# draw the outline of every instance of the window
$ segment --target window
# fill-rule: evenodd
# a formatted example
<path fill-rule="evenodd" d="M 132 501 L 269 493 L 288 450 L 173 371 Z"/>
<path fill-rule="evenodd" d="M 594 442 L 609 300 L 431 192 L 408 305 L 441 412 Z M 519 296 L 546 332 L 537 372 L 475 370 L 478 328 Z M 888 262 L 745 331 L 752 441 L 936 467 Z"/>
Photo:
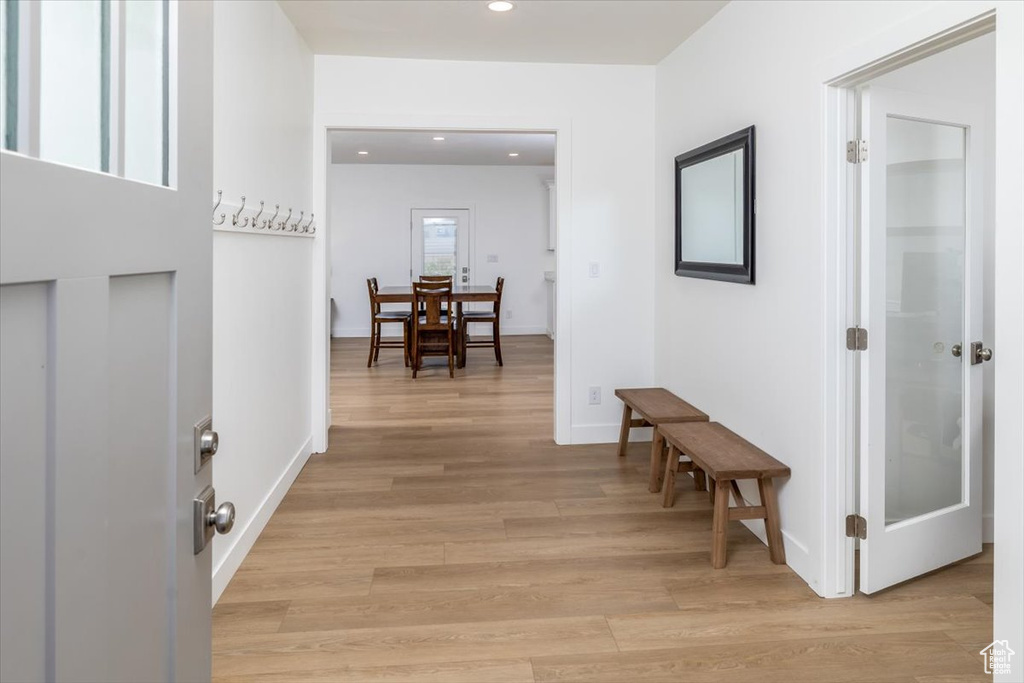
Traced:
<path fill-rule="evenodd" d="M 453 218 L 423 218 L 423 275 L 456 275 L 457 263 L 457 221 Z"/>
<path fill-rule="evenodd" d="M 30 3 L 23 0 L 0 0 L 2 80 L 2 116 L 3 148 L 58 163 L 170 187 L 170 133 L 172 104 L 170 83 L 171 7 L 169 0 L 75 0 L 40 0 Z M 36 50 L 39 60 L 30 59 Z"/>

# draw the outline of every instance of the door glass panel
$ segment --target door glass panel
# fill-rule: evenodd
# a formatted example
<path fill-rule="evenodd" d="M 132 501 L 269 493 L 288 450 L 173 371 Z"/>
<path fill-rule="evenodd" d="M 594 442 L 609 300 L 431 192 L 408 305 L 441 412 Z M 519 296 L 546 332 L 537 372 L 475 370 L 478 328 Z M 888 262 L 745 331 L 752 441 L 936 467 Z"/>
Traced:
<path fill-rule="evenodd" d="M 0 96 L 2 100 L 0 107 L 0 135 L 2 135 L 2 149 L 17 150 L 18 110 L 18 86 L 19 16 L 19 0 L 0 0 Z"/>
<path fill-rule="evenodd" d="M 422 223 L 423 239 L 423 263 L 422 274 L 427 275 L 450 275 L 454 277 L 457 272 L 457 219 L 450 217 L 431 217 L 424 218 Z"/>
<path fill-rule="evenodd" d="M 40 5 L 40 111 L 39 132 L 40 158 L 92 170 L 109 170 L 110 6 L 106 0 L 81 0 L 74 2 L 59 0 L 41 0 Z"/>
<path fill-rule="evenodd" d="M 953 355 L 954 345 L 970 346 L 963 334 L 966 194 L 965 173 L 965 130 L 960 127 L 891 117 L 887 118 L 886 235 L 886 489 L 885 496 L 886 524 L 892 524 L 957 504 L 963 500 L 964 467 L 963 400 L 963 362 L 970 362 Z"/>
<path fill-rule="evenodd" d="M 167 0 L 134 0 L 125 5 L 126 16 L 125 101 L 125 177 L 160 185 L 168 185 L 167 148 L 168 137 L 167 100 L 168 73 L 166 55 Z"/>

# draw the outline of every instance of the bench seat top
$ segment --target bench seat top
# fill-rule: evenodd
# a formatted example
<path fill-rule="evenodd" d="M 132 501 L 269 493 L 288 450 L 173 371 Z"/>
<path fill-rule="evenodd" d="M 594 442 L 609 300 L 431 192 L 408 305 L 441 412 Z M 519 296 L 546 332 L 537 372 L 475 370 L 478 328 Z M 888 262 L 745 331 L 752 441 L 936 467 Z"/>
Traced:
<path fill-rule="evenodd" d="M 667 424 L 658 428 L 668 443 L 676 447 L 715 480 L 762 478 L 790 475 L 790 468 L 718 422 Z"/>
<path fill-rule="evenodd" d="M 615 390 L 615 395 L 639 414 L 648 422 L 654 425 L 665 423 L 675 423 L 699 421 L 708 421 L 708 415 L 678 397 L 664 388 L 628 388 Z"/>

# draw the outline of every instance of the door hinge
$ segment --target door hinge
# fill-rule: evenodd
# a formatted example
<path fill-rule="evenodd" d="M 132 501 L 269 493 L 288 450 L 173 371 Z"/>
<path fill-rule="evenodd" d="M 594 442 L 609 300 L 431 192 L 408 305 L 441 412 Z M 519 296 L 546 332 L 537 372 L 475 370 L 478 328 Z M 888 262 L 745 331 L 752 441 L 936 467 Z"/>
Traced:
<path fill-rule="evenodd" d="M 867 536 L 867 528 L 866 519 L 859 515 L 848 515 L 846 518 L 846 536 L 865 540 Z"/>
<path fill-rule="evenodd" d="M 860 139 L 856 139 L 847 142 L 847 162 L 854 164 L 859 164 L 868 161 L 868 144 L 866 140 Z"/>
<path fill-rule="evenodd" d="M 852 327 L 847 329 L 846 336 L 846 345 L 848 350 L 855 351 L 860 351 L 867 350 L 868 346 L 868 337 L 866 328 Z"/>

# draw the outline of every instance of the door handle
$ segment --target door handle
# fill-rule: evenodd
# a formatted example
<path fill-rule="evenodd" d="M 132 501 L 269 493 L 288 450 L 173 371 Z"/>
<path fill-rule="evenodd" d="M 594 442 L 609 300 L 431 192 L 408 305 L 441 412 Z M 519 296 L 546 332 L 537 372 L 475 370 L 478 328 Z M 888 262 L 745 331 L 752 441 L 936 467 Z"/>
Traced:
<path fill-rule="evenodd" d="M 215 533 L 226 534 L 230 532 L 233 527 L 235 519 L 235 508 L 232 503 L 226 502 L 216 507 L 215 490 L 210 486 L 206 486 L 203 490 L 193 501 L 194 515 L 194 555 L 202 552 L 212 539 Z"/>
<path fill-rule="evenodd" d="M 962 345 L 958 343 L 959 344 L 954 344 L 951 348 L 951 352 L 954 357 L 960 358 L 962 355 Z"/>
<path fill-rule="evenodd" d="M 993 357 L 993 351 L 989 348 L 984 348 L 983 342 L 979 341 L 971 343 L 971 364 L 974 365 L 982 363 L 984 361 L 991 361 Z"/>

